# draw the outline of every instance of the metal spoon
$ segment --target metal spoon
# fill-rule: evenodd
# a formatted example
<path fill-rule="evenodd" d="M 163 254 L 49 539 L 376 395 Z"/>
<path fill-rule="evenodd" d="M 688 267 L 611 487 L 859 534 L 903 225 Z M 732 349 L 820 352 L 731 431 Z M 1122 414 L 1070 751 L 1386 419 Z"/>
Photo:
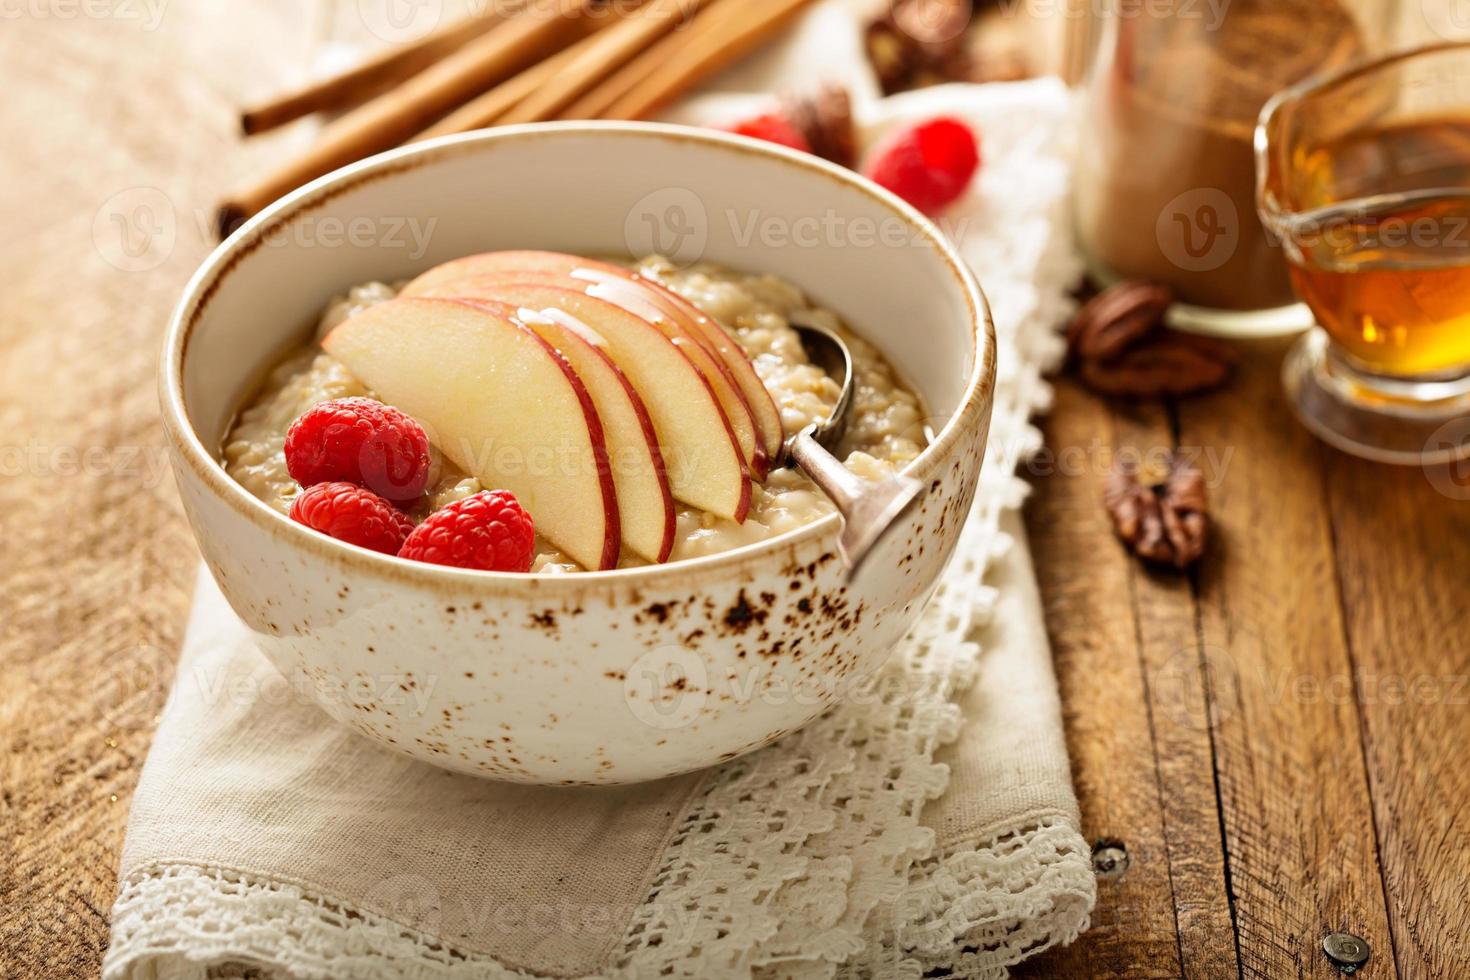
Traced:
<path fill-rule="evenodd" d="M 897 519 L 924 488 L 923 482 L 898 474 L 878 482 L 865 481 L 846 468 L 829 450 L 838 443 L 847 425 L 855 382 L 852 353 L 843 339 L 828 328 L 813 323 L 791 321 L 810 360 L 830 375 L 841 380 L 841 393 L 828 418 L 809 425 L 787 440 L 783 448 L 784 462 L 797 464 L 833 502 L 845 522 L 839 538 L 839 553 L 850 578 Z"/>

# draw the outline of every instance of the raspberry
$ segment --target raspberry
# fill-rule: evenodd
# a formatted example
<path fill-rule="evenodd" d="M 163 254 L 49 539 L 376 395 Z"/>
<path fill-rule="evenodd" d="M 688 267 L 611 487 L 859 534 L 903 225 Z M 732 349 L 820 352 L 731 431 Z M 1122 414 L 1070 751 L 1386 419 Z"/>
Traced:
<path fill-rule="evenodd" d="M 302 491 L 293 501 L 290 513 L 292 519 L 336 539 L 389 555 L 395 555 L 413 528 L 413 522 L 391 503 L 368 490 L 350 483 L 338 481 L 316 484 Z"/>
<path fill-rule="evenodd" d="M 958 199 L 969 185 L 980 165 L 980 153 L 976 135 L 967 125 L 955 119 L 942 116 L 894 134 L 875 149 L 865 168 L 865 175 L 925 213 L 934 214 Z"/>
<path fill-rule="evenodd" d="M 534 526 L 531 518 L 509 491 L 494 490 L 479 492 L 436 511 L 414 529 L 398 552 L 399 557 L 435 564 L 492 571 L 528 572 L 534 557 Z"/>
<path fill-rule="evenodd" d="M 808 141 L 794 123 L 782 114 L 773 112 L 742 121 L 730 127 L 729 131 L 736 134 L 763 140 L 805 152 L 811 152 L 812 149 Z"/>
<path fill-rule="evenodd" d="M 422 427 L 414 419 L 395 408 L 369 398 L 353 397 L 318 403 L 294 421 L 283 444 L 289 474 L 304 487 L 338 480 L 360 485 L 397 504 L 411 502 L 422 496 L 429 478 L 430 464 L 429 441 Z"/>

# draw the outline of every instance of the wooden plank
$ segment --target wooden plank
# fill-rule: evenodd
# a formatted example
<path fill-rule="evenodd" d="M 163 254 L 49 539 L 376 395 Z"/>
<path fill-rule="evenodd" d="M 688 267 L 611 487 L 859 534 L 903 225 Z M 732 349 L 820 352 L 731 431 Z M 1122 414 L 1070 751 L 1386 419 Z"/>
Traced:
<path fill-rule="evenodd" d="M 129 20 L 120 4 L 98 7 L 105 16 L 45 16 L 42 7 L 8 20 L 0 36 L 0 60 L 13 84 L 0 106 L 5 172 L 0 194 L 7 232 L 0 244 L 0 409 L 6 433 L 0 513 L 5 560 L 0 566 L 0 659 L 9 682 L 0 687 L 0 821 L 5 830 L 0 858 L 0 976 L 94 977 L 106 943 L 117 859 L 130 796 L 169 682 L 197 559 L 164 464 L 154 381 L 162 329 L 188 275 L 213 245 L 205 217 L 219 188 L 294 136 L 289 133 L 247 150 L 237 147 L 232 104 L 241 84 L 305 64 L 312 42 L 309 5 L 277 0 L 230 8 L 228 19 L 206 5 L 128 5 L 132 12 L 160 11 L 157 22 Z"/>
<path fill-rule="evenodd" d="M 1119 546 L 1099 497 L 1116 452 L 1163 453 L 1174 447 L 1168 416 L 1158 407 L 1107 406 L 1064 379 L 1058 385 L 1057 405 L 1045 425 L 1049 454 L 1032 467 L 1039 476 L 1026 516 L 1056 661 L 1085 832 L 1093 840 L 1112 839 L 1125 843 L 1131 863 L 1121 878 L 1101 881 L 1092 931 L 1070 949 L 1055 951 L 1022 968 L 1017 975 L 1041 977 L 1236 977 L 1234 936 L 1223 897 L 1225 892 L 1193 595 L 1187 578 L 1144 571 Z"/>
<path fill-rule="evenodd" d="M 1114 445 L 1112 419 L 1072 385 L 1059 384 L 1056 405 L 1043 426 L 1049 451 L 1056 454 L 1056 472 L 1050 472 L 1044 456 L 1032 469 L 1039 473 L 1025 516 L 1059 682 L 1075 783 L 1088 841 L 1122 841 L 1131 859 L 1127 872 L 1113 880 L 1101 880 L 1091 929 L 1078 943 L 1023 964 L 1018 976 L 1065 980 L 1103 975 L 1133 978 L 1163 978 L 1180 976 L 1176 923 L 1166 861 L 1161 799 L 1133 601 L 1135 580 L 1130 562 L 1121 554 L 1097 497 L 1096 454 L 1083 454 L 1075 467 L 1065 462 L 1082 447 Z"/>
<path fill-rule="evenodd" d="M 1337 977 L 1320 948 L 1324 934 L 1342 930 L 1365 938 L 1379 954 L 1359 977 L 1395 976 L 1357 706 L 1352 700 L 1314 697 L 1314 689 L 1352 671 L 1342 619 L 1319 444 L 1288 415 L 1277 374 L 1282 344 L 1261 344 L 1247 347 L 1234 383 L 1213 395 L 1184 402 L 1180 409 L 1181 442 L 1235 451 L 1211 502 L 1218 535 L 1200 570 L 1200 629 L 1207 661 L 1217 773 L 1243 977 Z"/>
<path fill-rule="evenodd" d="M 1223 980 L 1240 976 L 1234 926 L 1229 906 L 1224 847 L 1220 831 L 1207 670 L 1214 652 L 1199 641 L 1195 589 L 1190 576 L 1135 564 L 1135 605 L 1141 648 L 1148 678 L 1150 714 L 1161 789 L 1168 858 L 1183 976 L 1203 980 Z M 1151 445 L 1133 442 L 1133 448 L 1161 452 L 1171 449 L 1196 457 L 1206 480 L 1214 486 L 1224 467 L 1214 447 L 1164 441 Z"/>
<path fill-rule="evenodd" d="M 1470 488 L 1463 468 L 1426 470 L 1379 466 L 1328 451 L 1326 473 L 1339 576 L 1353 662 L 1352 684 L 1339 685 L 1330 695 L 1355 694 L 1361 710 L 1380 852 L 1388 894 L 1399 975 L 1414 980 L 1470 976 L 1470 905 L 1466 901 L 1470 856 L 1463 842 L 1470 829 L 1470 771 L 1462 755 L 1470 739 Z"/>

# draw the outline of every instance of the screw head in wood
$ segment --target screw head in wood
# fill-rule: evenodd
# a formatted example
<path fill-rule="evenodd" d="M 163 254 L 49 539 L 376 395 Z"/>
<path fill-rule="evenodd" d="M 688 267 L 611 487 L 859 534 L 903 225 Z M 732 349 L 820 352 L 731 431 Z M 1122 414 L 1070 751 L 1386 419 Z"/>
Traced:
<path fill-rule="evenodd" d="M 1110 880 L 1120 878 L 1128 868 L 1131 860 L 1125 845 L 1121 841 L 1101 840 L 1095 844 L 1092 855 L 1094 871 L 1099 878 Z"/>
<path fill-rule="evenodd" d="M 1322 944 L 1324 952 L 1331 963 L 1345 974 L 1352 974 L 1369 960 L 1371 951 L 1368 943 L 1359 937 L 1348 933 L 1334 933 L 1326 936 Z"/>

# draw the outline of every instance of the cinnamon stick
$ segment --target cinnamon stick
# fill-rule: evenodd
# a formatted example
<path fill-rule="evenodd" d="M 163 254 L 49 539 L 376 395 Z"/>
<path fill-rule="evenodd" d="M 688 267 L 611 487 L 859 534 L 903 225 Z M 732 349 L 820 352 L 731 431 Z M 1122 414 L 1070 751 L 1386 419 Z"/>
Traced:
<path fill-rule="evenodd" d="M 682 26 L 681 21 L 704 7 L 711 0 L 653 0 L 604 33 L 545 84 L 505 113 L 499 121 L 506 124 L 541 121 L 553 118 L 564 108 L 661 37 Z"/>
<path fill-rule="evenodd" d="M 538 0 L 455 53 L 391 91 L 345 115 L 324 129 L 317 143 L 298 158 L 236 190 L 219 206 L 219 229 L 225 234 L 280 196 L 328 172 L 397 145 L 417 134 L 435 119 L 493 85 L 577 40 L 592 24 L 587 12 L 593 0 Z"/>
<path fill-rule="evenodd" d="M 728 30 L 704 32 L 692 38 L 663 64 L 654 63 L 651 51 L 635 61 L 625 70 L 645 72 L 644 78 L 599 114 L 600 118 L 612 120 L 632 120 L 645 118 L 670 103 L 695 85 L 733 63 L 764 43 L 786 26 L 812 0 L 769 0 L 763 3 L 746 0 L 745 8 Z M 637 61 L 650 62 L 638 66 Z"/>
<path fill-rule="evenodd" d="M 501 121 L 504 114 L 561 72 L 596 40 L 596 32 L 544 60 L 526 69 L 465 104 L 414 137 L 412 142 L 483 128 Z M 603 30 L 603 25 L 613 23 L 616 15 L 610 12 L 602 16 L 595 31 Z"/>
<path fill-rule="evenodd" d="M 248 136 L 270 130 L 315 112 L 344 108 L 361 103 L 391 85 L 413 76 L 498 25 L 511 11 L 514 0 L 487 6 L 488 10 L 444 26 L 414 43 L 389 49 L 344 72 L 314 82 L 241 111 L 240 120 L 242 132 Z"/>
<path fill-rule="evenodd" d="M 727 31 L 743 11 L 750 0 L 713 0 L 706 8 L 698 13 L 688 26 L 670 33 L 623 66 L 561 111 L 557 117 L 564 120 L 595 119 L 635 87 L 672 60 L 697 39 L 710 37 L 710 32 Z"/>

